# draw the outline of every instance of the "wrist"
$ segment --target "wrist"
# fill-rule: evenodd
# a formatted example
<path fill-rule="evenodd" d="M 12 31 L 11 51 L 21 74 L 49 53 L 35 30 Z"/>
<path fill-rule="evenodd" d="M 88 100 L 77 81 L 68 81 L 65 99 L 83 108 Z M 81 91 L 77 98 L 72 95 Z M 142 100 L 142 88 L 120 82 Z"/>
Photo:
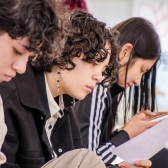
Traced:
<path fill-rule="evenodd" d="M 122 129 L 123 131 L 124 126 L 116 129 L 119 133 Z"/>
<path fill-rule="evenodd" d="M 131 140 L 134 136 L 132 133 L 132 128 L 131 131 L 129 127 L 127 128 L 128 127 L 123 127 L 122 131 L 123 129 L 128 135 Z"/>

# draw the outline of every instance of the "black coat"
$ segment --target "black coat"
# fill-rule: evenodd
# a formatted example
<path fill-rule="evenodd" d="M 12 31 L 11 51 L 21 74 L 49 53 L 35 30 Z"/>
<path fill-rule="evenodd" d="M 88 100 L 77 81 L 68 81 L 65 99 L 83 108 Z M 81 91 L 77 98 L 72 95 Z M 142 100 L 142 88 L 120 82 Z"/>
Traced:
<path fill-rule="evenodd" d="M 25 74 L 21 75 L 17 75 L 12 81 L 8 82 L 4 82 L 0 84 L 0 92 L 4 103 L 5 119 L 8 129 L 2 149 L 5 154 L 7 158 L 7 162 L 1 168 L 39 168 L 43 165 L 48 161 L 53 158 L 53 153 L 48 141 L 47 136 L 44 130 L 44 126 L 47 118 L 46 113 L 47 109 L 42 102 L 47 103 L 47 99 L 46 95 L 45 86 L 44 76 L 43 72 L 38 72 L 34 70 L 29 63 Z M 66 152 L 74 149 L 83 147 L 82 145 L 78 123 L 76 116 L 72 108 L 68 107 L 64 111 L 64 116 L 60 119 L 58 119 L 52 131 L 51 140 L 55 153 L 59 156 Z M 43 93 L 39 93 L 39 86 L 36 79 L 40 80 L 40 86 Z M 70 101 L 66 99 L 68 102 Z"/>
<path fill-rule="evenodd" d="M 163 149 L 153 156 L 150 160 L 152 161 L 152 165 L 151 168 L 168 168 L 168 150 L 164 148 L 165 149 Z"/>

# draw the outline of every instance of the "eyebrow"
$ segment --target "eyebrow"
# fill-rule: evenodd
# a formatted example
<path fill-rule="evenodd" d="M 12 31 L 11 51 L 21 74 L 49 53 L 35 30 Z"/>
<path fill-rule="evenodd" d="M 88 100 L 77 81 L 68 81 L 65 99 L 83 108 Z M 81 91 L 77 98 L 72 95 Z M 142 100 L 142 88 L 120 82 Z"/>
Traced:
<path fill-rule="evenodd" d="M 23 48 L 27 49 L 31 46 L 23 45 L 25 44 L 20 44 Z"/>

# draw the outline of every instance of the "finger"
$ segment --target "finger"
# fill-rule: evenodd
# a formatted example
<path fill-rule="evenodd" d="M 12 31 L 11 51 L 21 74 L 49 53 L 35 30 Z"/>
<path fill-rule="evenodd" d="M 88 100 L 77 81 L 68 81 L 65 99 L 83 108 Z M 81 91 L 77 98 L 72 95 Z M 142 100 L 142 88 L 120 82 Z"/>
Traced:
<path fill-rule="evenodd" d="M 158 121 L 159 117 L 162 117 L 162 116 L 167 116 L 168 114 L 167 112 L 157 112 L 155 116 L 149 116 L 149 119 L 153 120 L 153 119 L 157 119 Z M 158 119 L 157 119 L 158 118 Z"/>
<path fill-rule="evenodd" d="M 140 119 L 140 120 L 144 120 L 148 119 L 147 115 L 143 112 L 141 112 L 137 115 L 133 117 L 136 117 Z"/>
<path fill-rule="evenodd" d="M 156 113 L 154 112 L 149 111 L 151 110 L 146 110 L 144 111 L 143 111 L 146 115 L 151 116 L 156 115 Z"/>
<path fill-rule="evenodd" d="M 130 164 L 126 162 L 123 162 L 119 164 L 119 167 L 122 168 L 143 168 L 145 167 L 138 166 L 138 167 L 132 164 Z"/>
<path fill-rule="evenodd" d="M 141 160 L 139 161 L 135 161 L 134 164 L 136 166 L 140 166 L 138 167 L 142 166 L 140 167 L 147 167 L 145 168 L 151 167 L 152 163 L 150 160 Z"/>
<path fill-rule="evenodd" d="M 156 113 L 152 112 L 148 110 L 146 110 L 142 112 L 137 113 L 139 114 L 135 116 L 139 117 L 139 119 L 146 120 L 150 118 L 152 118 L 156 116 Z"/>
<path fill-rule="evenodd" d="M 156 115 L 168 114 L 168 112 L 156 112 Z"/>
<path fill-rule="evenodd" d="M 145 112 L 144 111 L 140 111 L 135 114 L 138 115 L 140 114 Z"/>
<path fill-rule="evenodd" d="M 137 112 L 137 114 L 144 113 L 153 113 L 149 110 L 145 110 Z"/>
<path fill-rule="evenodd" d="M 155 122 L 148 122 L 148 123 L 147 127 L 150 128 L 159 123 L 161 121 L 157 121 Z"/>
<path fill-rule="evenodd" d="M 145 114 L 147 116 L 155 116 L 157 114 L 154 112 L 149 111 L 151 110 L 144 110 L 146 111 L 141 111 L 136 114 L 137 115 Z"/>

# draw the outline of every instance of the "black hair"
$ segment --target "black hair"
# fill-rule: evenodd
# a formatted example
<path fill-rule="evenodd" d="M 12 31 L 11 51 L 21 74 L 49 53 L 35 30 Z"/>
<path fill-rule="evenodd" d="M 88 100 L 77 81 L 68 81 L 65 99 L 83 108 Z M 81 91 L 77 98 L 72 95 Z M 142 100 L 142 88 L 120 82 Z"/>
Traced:
<path fill-rule="evenodd" d="M 122 46 L 127 43 L 131 43 L 133 46 L 132 52 L 131 52 L 129 60 L 126 66 L 126 78 L 129 66 L 134 63 L 134 59 L 136 62 L 136 58 L 141 58 L 145 60 L 156 60 L 156 61 L 152 68 L 144 74 L 141 80 L 141 84 L 138 86 L 132 86 L 129 90 L 128 96 L 126 95 L 126 91 L 123 92 L 117 97 L 113 100 L 112 112 L 111 113 L 112 115 L 110 119 L 112 123 L 111 127 L 113 128 L 115 124 L 115 121 L 117 117 L 117 111 L 118 105 L 121 101 L 122 96 L 125 95 L 125 107 L 124 105 L 125 111 L 124 118 L 124 122 L 126 122 L 128 116 L 128 111 L 132 112 L 131 116 L 135 115 L 138 111 L 149 109 L 149 110 L 154 111 L 156 107 L 155 104 L 155 94 L 156 76 L 156 72 L 159 60 L 160 60 L 161 54 L 161 49 L 160 40 L 158 35 L 152 23 L 147 20 L 147 19 L 139 17 L 133 17 L 131 18 L 126 20 L 120 23 L 113 27 L 113 29 L 117 29 L 120 33 L 119 42 L 121 46 Z M 126 79 L 125 77 L 125 81 L 126 83 Z M 126 97 L 128 97 L 127 101 Z"/>

